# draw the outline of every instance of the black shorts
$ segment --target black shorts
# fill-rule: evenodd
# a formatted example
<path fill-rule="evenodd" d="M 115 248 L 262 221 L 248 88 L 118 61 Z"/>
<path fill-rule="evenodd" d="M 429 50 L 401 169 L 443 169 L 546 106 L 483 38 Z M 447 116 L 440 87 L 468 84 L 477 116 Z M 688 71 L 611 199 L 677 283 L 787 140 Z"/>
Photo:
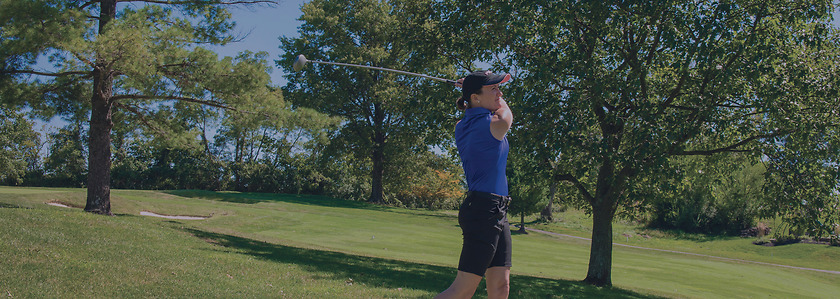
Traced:
<path fill-rule="evenodd" d="M 501 196 L 490 193 L 470 191 L 459 209 L 458 220 L 463 233 L 463 245 L 459 263 L 458 270 L 483 276 L 488 268 L 501 266 L 508 267 L 512 266 L 511 257 L 511 234 L 506 215 L 510 198 L 506 196 Z"/>

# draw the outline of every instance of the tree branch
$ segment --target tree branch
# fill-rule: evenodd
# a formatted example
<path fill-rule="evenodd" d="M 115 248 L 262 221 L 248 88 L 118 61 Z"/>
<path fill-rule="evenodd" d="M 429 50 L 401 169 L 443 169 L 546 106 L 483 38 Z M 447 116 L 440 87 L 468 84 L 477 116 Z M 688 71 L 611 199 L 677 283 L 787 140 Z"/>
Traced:
<path fill-rule="evenodd" d="M 95 63 L 86 59 L 77 53 L 70 51 L 69 51 L 72 55 L 89 66 L 95 68 L 97 67 Z"/>
<path fill-rule="evenodd" d="M 166 134 L 161 130 L 157 127 L 151 124 L 145 116 L 145 115 L 136 109 L 136 108 L 125 105 L 118 103 L 114 103 L 115 106 L 130 112 L 137 116 L 143 124 L 150 128 L 159 134 L 165 137 L 166 137 Z"/>
<path fill-rule="evenodd" d="M 191 102 L 210 106 L 238 112 L 239 110 L 235 108 L 224 105 L 218 102 L 213 101 L 201 100 L 193 98 L 186 97 L 168 96 L 152 96 L 142 95 L 130 94 L 128 95 L 119 95 L 111 97 L 111 100 L 114 102 L 125 99 L 147 99 L 170 100 L 175 100 Z"/>
<path fill-rule="evenodd" d="M 570 174 L 561 174 L 563 175 L 558 175 L 557 178 L 560 181 L 567 181 L 572 183 L 580 192 L 584 198 L 585 199 L 589 202 L 593 202 L 594 198 L 583 185 L 579 180 Z"/>
<path fill-rule="evenodd" d="M 573 91 L 578 89 L 575 87 L 563 85 L 560 81 L 553 77 L 552 80 L 555 84 L 557 86 L 561 88 L 561 91 Z"/>
<path fill-rule="evenodd" d="M 668 105 L 664 107 L 671 108 L 672 108 L 680 110 L 685 110 L 690 111 L 697 112 L 699 109 L 695 107 L 691 107 L 675 105 Z"/>
<path fill-rule="evenodd" d="M 43 72 L 32 70 L 0 70 L 0 74 L 31 74 L 44 76 L 59 77 L 67 76 L 72 75 L 91 75 L 91 72 L 87 71 L 75 71 L 65 72 L 53 73 Z"/>
<path fill-rule="evenodd" d="M 738 150 L 737 148 L 741 146 L 757 139 L 765 138 L 769 138 L 778 136 L 782 134 L 782 132 L 777 132 L 770 134 L 765 134 L 753 136 L 741 141 L 731 145 L 725 147 L 709 150 L 701 150 L 674 152 L 673 155 L 681 156 L 698 155 L 709 156 L 717 153 L 728 152 L 746 152 L 749 150 Z"/>
<path fill-rule="evenodd" d="M 83 4 L 83 5 L 78 8 L 80 9 L 85 9 L 85 8 L 98 2 L 99 1 L 89 1 Z"/>

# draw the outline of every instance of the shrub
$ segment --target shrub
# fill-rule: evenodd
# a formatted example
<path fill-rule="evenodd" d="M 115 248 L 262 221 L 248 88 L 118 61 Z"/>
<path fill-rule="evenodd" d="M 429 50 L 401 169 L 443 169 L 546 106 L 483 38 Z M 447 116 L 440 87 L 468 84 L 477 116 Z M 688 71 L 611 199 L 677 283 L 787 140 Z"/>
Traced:
<path fill-rule="evenodd" d="M 753 244 L 758 245 L 772 244 L 772 239 L 768 236 L 763 236 L 753 241 Z"/>
<path fill-rule="evenodd" d="M 653 216 L 648 226 L 657 228 L 682 230 L 686 232 L 694 233 L 738 235 L 743 230 L 751 227 L 755 214 L 754 210 L 749 207 L 749 202 L 745 200 L 719 200 L 705 190 L 691 190 L 681 198 L 657 201 L 653 206 Z"/>
<path fill-rule="evenodd" d="M 691 159 L 671 161 L 683 176 L 668 184 L 672 188 L 658 188 L 670 190 L 655 193 L 656 198 L 650 205 L 651 211 L 648 226 L 654 228 L 679 230 L 690 233 L 738 235 L 744 230 L 752 227 L 758 213 L 760 191 L 763 183 L 764 168 L 760 163 L 754 164 L 736 159 L 709 160 Z"/>
<path fill-rule="evenodd" d="M 789 234 L 779 234 L 774 236 L 776 240 L 772 243 L 775 245 L 784 245 L 796 243 L 800 242 L 800 238 L 797 236 Z"/>
<path fill-rule="evenodd" d="M 445 209 L 454 209 L 458 204 L 464 193 L 463 189 L 460 185 L 460 181 L 456 174 L 446 171 L 436 170 L 432 170 L 429 174 L 413 178 L 408 188 L 399 190 L 396 194 L 397 199 L 402 205 L 412 208 L 422 208 L 434 210 Z"/>

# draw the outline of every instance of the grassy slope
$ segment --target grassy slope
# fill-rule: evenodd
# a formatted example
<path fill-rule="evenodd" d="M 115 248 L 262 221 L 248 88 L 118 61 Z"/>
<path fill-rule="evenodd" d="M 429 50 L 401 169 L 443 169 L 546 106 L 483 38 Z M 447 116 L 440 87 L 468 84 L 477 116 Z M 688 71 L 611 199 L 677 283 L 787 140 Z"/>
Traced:
<path fill-rule="evenodd" d="M 453 214 L 379 207 L 319 197 L 186 191 L 161 192 L 113 190 L 113 207 L 119 217 L 102 217 L 41 204 L 50 200 L 79 205 L 84 203 L 84 191 L 79 189 L 0 188 L 0 207 L 28 207 L 33 209 L 0 208 L 0 238 L 0 252 L 11 253 L 0 265 L 9 271 L 0 272 L 0 291 L 27 297 L 79 295 L 106 297 L 123 294 L 130 297 L 171 295 L 228 297 L 233 296 L 280 296 L 279 290 L 291 297 L 429 297 L 446 287 L 454 275 L 460 243 L 460 232 Z M 618 288 L 630 290 L 592 288 L 575 282 L 585 276 L 588 259 L 588 241 L 529 234 L 514 236 L 513 297 L 642 297 L 653 295 L 676 297 L 723 297 L 794 296 L 827 297 L 840 292 L 840 276 L 749 264 L 739 264 L 673 254 L 616 247 L 614 256 L 613 281 Z M 143 209 L 165 214 L 214 215 L 211 219 L 198 221 L 176 221 L 136 216 Z M 836 260 L 836 247 L 824 259 Z"/>

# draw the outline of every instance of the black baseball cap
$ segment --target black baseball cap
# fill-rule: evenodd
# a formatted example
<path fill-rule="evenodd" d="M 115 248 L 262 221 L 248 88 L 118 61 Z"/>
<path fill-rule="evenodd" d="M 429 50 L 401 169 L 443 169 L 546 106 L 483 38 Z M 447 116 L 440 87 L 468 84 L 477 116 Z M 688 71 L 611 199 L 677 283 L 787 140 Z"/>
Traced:
<path fill-rule="evenodd" d="M 472 94 L 476 93 L 484 86 L 504 83 L 510 80 L 511 76 L 507 73 L 499 75 L 493 73 L 489 71 L 475 71 L 468 75 L 464 80 L 462 84 L 462 97 L 457 102 L 457 106 L 462 110 L 466 109 L 467 104 Z"/>

